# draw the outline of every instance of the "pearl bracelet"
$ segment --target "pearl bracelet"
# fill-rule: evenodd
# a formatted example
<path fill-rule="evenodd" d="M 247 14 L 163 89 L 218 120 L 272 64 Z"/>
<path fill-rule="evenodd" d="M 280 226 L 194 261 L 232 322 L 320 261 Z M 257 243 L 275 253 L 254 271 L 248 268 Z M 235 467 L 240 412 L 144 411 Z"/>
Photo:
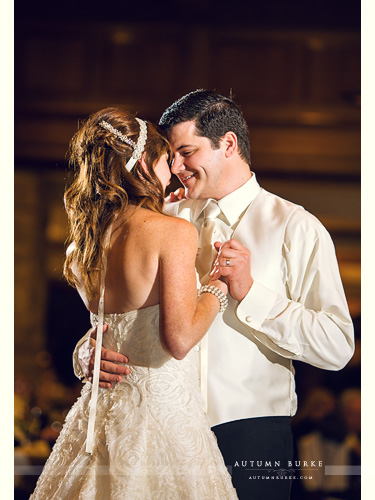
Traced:
<path fill-rule="evenodd" d="M 198 294 L 198 299 L 202 293 L 210 293 L 216 296 L 218 299 L 220 303 L 220 308 L 219 312 L 224 312 L 228 305 L 228 301 L 227 297 L 219 288 L 212 285 L 204 285 L 199 289 Z"/>

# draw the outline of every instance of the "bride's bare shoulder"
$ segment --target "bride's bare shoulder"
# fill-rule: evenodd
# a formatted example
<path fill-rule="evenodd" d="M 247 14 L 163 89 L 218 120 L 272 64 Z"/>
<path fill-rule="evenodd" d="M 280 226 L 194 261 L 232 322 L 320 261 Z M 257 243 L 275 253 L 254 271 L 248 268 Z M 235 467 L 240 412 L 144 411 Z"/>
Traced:
<path fill-rule="evenodd" d="M 177 256 L 182 260 L 186 257 L 186 263 L 190 261 L 190 257 L 195 257 L 197 251 L 198 241 L 198 232 L 192 224 L 184 219 L 173 217 L 167 217 L 165 221 L 163 219 L 163 227 L 159 237 L 160 244 L 159 247 L 160 255 L 165 257 L 170 256 L 174 261 L 178 260 Z"/>
<path fill-rule="evenodd" d="M 167 216 L 162 216 L 161 224 L 163 224 L 163 229 L 166 234 L 170 235 L 180 239 L 191 239 L 194 244 L 198 239 L 198 233 L 196 229 L 193 224 L 188 221 L 184 219 L 175 217 Z"/>
<path fill-rule="evenodd" d="M 153 212 L 149 210 L 144 210 L 138 212 L 137 216 L 133 218 L 133 223 L 142 231 L 142 227 L 146 232 L 154 233 L 161 238 L 163 238 L 174 235 L 176 237 L 185 237 L 192 238 L 194 241 L 197 237 L 198 233 L 194 226 L 189 222 L 183 219 Z"/>

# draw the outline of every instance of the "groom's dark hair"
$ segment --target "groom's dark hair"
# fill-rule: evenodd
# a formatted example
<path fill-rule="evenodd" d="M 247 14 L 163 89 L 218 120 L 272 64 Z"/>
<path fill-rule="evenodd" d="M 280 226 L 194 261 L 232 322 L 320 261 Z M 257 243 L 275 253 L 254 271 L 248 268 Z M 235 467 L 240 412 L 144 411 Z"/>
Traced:
<path fill-rule="evenodd" d="M 174 126 L 180 123 L 188 121 L 194 121 L 198 135 L 210 139 L 214 149 L 219 148 L 220 141 L 226 132 L 231 131 L 236 134 L 238 141 L 238 150 L 242 159 L 251 165 L 250 156 L 249 131 L 241 110 L 231 97 L 226 97 L 221 95 L 214 91 L 199 89 L 185 95 L 167 108 L 160 119 L 159 124 L 166 133 L 169 133 Z"/>

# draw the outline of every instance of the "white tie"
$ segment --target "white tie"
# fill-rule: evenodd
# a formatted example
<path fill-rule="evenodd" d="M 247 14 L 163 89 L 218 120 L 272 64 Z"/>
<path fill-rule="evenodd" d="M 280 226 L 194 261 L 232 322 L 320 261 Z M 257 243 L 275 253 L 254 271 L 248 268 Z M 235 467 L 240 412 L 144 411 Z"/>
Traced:
<path fill-rule="evenodd" d="M 213 245 L 214 241 L 220 241 L 224 237 L 222 229 L 226 224 L 217 217 L 221 214 L 221 210 L 216 200 L 210 200 L 204 211 L 204 221 L 200 233 L 198 254 L 196 260 L 196 268 L 199 274 L 201 283 L 206 284 L 209 280 L 208 272 L 210 272 L 213 259 L 215 258 L 217 253 Z M 203 399 L 205 412 L 207 413 L 208 407 L 208 386 L 207 382 L 208 362 L 208 335 L 205 335 L 200 342 L 200 388 Z"/>
<path fill-rule="evenodd" d="M 201 279 L 210 271 L 213 260 L 216 256 L 216 251 L 213 245 L 213 243 L 219 239 L 220 233 L 218 230 L 218 225 L 220 222 L 217 218 L 222 212 L 216 200 L 211 200 L 204 210 L 204 221 L 200 233 L 198 254 L 196 261 L 196 267 Z"/>

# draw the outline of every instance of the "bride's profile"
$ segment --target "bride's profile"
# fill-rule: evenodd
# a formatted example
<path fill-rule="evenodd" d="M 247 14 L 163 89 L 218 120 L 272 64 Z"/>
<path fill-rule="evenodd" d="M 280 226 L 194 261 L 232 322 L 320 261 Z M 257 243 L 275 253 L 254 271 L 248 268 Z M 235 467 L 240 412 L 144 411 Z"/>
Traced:
<path fill-rule="evenodd" d="M 217 315 L 226 308 L 227 285 L 220 281 L 212 281 L 198 291 L 195 264 L 198 240 L 197 231 L 189 222 L 163 214 L 165 190 L 170 181 L 171 150 L 168 142 L 155 126 L 117 108 L 106 108 L 90 116 L 79 128 L 69 145 L 69 160 L 73 170 L 73 179 L 64 196 L 71 237 L 64 268 L 65 277 L 78 291 L 90 314 L 92 326 L 97 327 L 96 354 L 93 380 L 85 382 L 80 396 L 67 415 L 63 428 L 39 479 L 31 499 L 170 500 L 236 500 L 237 496 L 203 409 L 198 377 L 198 344 Z M 99 363 L 102 344 L 107 348 L 127 354 L 130 373 L 108 389 L 99 388 Z M 109 326 L 103 338 L 103 323 Z"/>

